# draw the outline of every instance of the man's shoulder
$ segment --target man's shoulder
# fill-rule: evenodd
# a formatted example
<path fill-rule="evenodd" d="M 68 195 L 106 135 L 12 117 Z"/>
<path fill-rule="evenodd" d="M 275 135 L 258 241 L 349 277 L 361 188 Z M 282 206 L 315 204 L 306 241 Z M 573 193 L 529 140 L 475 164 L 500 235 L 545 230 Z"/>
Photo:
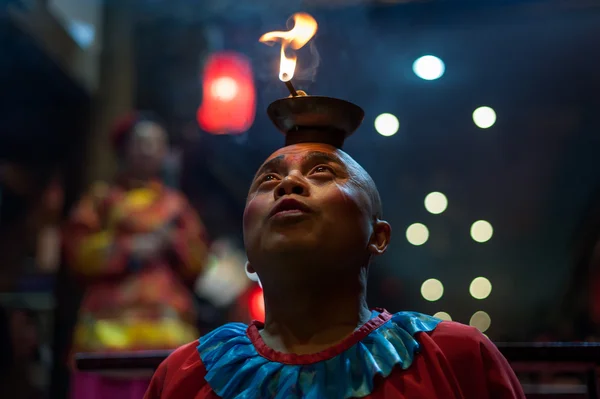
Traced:
<path fill-rule="evenodd" d="M 492 341 L 480 331 L 473 327 L 454 322 L 443 321 L 432 331 L 421 339 L 421 343 L 434 351 L 438 349 L 448 362 L 466 398 L 473 398 L 490 397 L 490 392 L 492 397 L 498 398 L 525 399 L 522 389 L 518 380 L 507 361 Z"/>
<path fill-rule="evenodd" d="M 482 345 L 492 344 L 487 337 L 474 327 L 451 321 L 444 321 L 432 316 L 416 312 L 403 311 L 392 315 L 392 320 L 398 325 L 423 343 L 428 343 L 436 345 L 444 352 L 461 352 L 478 349 Z M 417 333 L 423 333 L 427 335 L 421 336 Z"/>
<path fill-rule="evenodd" d="M 203 378 L 206 373 L 197 350 L 198 342 L 197 340 L 180 347 L 173 351 L 159 366 L 153 376 L 144 399 L 168 399 L 178 397 L 194 397 L 196 392 L 203 388 L 205 384 Z"/>
<path fill-rule="evenodd" d="M 442 351 L 446 358 L 452 362 L 477 361 L 481 358 L 483 352 L 497 351 L 495 345 L 482 333 L 476 328 L 459 323 L 450 321 L 441 321 L 438 325 L 429 335 L 432 342 Z"/>
<path fill-rule="evenodd" d="M 177 363 L 184 362 L 191 355 L 198 354 L 198 339 L 196 340 L 181 346 L 173 351 L 167 358 L 168 361 L 172 363 Z"/>
<path fill-rule="evenodd" d="M 476 341 L 483 339 L 487 339 L 488 338 L 477 329 L 477 328 L 460 323 L 452 321 L 441 321 L 438 325 L 434 332 L 437 337 L 443 339 L 457 340 Z"/>
<path fill-rule="evenodd" d="M 176 349 L 162 362 L 170 368 L 178 368 L 183 366 L 187 363 L 193 360 L 194 361 L 199 360 L 199 355 L 197 349 L 200 340 L 195 340 Z"/>
<path fill-rule="evenodd" d="M 190 362 L 202 362 L 201 357 L 203 346 L 210 345 L 215 345 L 216 343 L 223 342 L 241 335 L 245 335 L 246 325 L 241 323 L 227 323 L 213 330 L 199 339 L 184 345 L 178 348 L 171 353 L 164 362 L 169 368 L 188 367 Z"/>
<path fill-rule="evenodd" d="M 240 323 L 230 323 L 217 328 L 199 339 L 184 345 L 176 349 L 163 361 L 155 372 L 145 398 L 147 399 L 191 397 L 213 398 L 212 390 L 204 378 L 207 373 L 207 367 L 203 360 L 203 354 L 209 358 L 208 366 L 212 364 L 210 359 L 217 358 L 227 349 L 227 343 L 244 334 L 246 326 Z M 196 396 L 199 391 L 202 395 Z"/>

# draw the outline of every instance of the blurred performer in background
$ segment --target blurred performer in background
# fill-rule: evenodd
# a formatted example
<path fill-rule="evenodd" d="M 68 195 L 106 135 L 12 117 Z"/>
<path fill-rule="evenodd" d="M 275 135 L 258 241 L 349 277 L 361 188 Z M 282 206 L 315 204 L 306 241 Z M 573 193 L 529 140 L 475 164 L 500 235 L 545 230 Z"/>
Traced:
<path fill-rule="evenodd" d="M 166 187 L 158 178 L 168 150 L 167 135 L 163 127 L 149 114 L 138 113 L 121 122 L 113 132 L 112 139 L 120 164 L 118 179 L 113 186 L 97 184 L 75 209 L 65 231 L 64 242 L 66 259 L 71 269 L 87 286 L 74 334 L 73 352 L 86 352 L 173 348 L 196 338 L 194 302 L 191 287 L 205 266 L 207 255 L 207 240 L 204 229 L 196 214 L 182 194 Z M 144 378 L 138 379 L 101 376 L 78 373 L 73 380 L 72 398 L 141 398 L 149 381 Z"/>

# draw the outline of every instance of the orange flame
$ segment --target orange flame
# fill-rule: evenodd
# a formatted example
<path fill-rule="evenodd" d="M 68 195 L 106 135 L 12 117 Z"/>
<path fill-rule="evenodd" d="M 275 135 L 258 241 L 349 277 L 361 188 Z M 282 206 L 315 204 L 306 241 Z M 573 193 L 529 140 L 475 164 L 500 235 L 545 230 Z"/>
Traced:
<path fill-rule="evenodd" d="M 294 74 L 297 61 L 297 56 L 294 54 L 288 57 L 285 50 L 290 46 L 294 51 L 302 48 L 317 32 L 318 25 L 315 19 L 307 13 L 297 13 L 292 16 L 294 23 L 294 27 L 288 31 L 275 31 L 266 33 L 259 38 L 259 42 L 270 43 L 281 41 L 281 56 L 279 76 L 280 80 L 284 82 L 291 80 Z"/>

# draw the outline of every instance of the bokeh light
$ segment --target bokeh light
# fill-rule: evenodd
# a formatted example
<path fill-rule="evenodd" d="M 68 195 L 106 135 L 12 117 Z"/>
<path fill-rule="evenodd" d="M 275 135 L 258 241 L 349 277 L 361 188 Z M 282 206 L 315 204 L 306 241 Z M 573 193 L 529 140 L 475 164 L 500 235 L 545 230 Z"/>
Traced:
<path fill-rule="evenodd" d="M 249 301 L 249 307 L 250 315 L 253 320 L 257 320 L 263 322 L 265 318 L 265 308 L 263 290 L 257 287 L 257 288 L 253 290 L 250 294 Z"/>
<path fill-rule="evenodd" d="M 376 117 L 374 123 L 376 131 L 381 135 L 388 137 L 393 135 L 397 133 L 399 129 L 399 121 L 397 117 L 392 114 L 388 113 L 383 113 Z"/>
<path fill-rule="evenodd" d="M 443 296 L 444 290 L 443 284 L 439 280 L 431 278 L 427 280 L 422 284 L 421 289 L 421 293 L 424 299 L 428 301 L 437 301 Z"/>
<path fill-rule="evenodd" d="M 238 84 L 233 78 L 225 76 L 215 79 L 212 83 L 210 89 L 213 96 L 223 101 L 231 101 L 237 96 L 238 92 Z"/>
<path fill-rule="evenodd" d="M 483 220 L 480 220 L 473 223 L 471 227 L 471 236 L 473 240 L 480 243 L 484 243 L 488 241 L 492 238 L 493 234 L 493 228 L 491 224 L 487 221 Z"/>
<path fill-rule="evenodd" d="M 217 135 L 238 135 L 248 131 L 254 122 L 256 111 L 256 90 L 251 62 L 244 54 L 229 51 L 220 51 L 209 54 L 204 64 L 204 69 L 202 73 L 202 101 L 196 112 L 196 119 L 200 128 L 207 133 Z"/>
<path fill-rule="evenodd" d="M 443 193 L 439 192 L 432 192 L 427 195 L 424 202 L 426 210 L 433 214 L 441 214 L 447 209 L 448 203 L 447 197 Z"/>
<path fill-rule="evenodd" d="M 434 315 L 432 316 L 445 321 L 452 321 L 451 315 L 446 312 L 441 311 L 434 314 Z"/>
<path fill-rule="evenodd" d="M 420 223 L 414 223 L 407 228 L 406 233 L 406 237 L 409 242 L 413 245 L 418 246 L 423 245 L 428 240 L 429 236 L 429 231 L 425 225 Z"/>
<path fill-rule="evenodd" d="M 470 283 L 469 291 L 473 298 L 478 299 L 484 299 L 488 297 L 491 293 L 492 289 L 492 284 L 487 278 L 483 277 L 477 277 Z"/>
<path fill-rule="evenodd" d="M 491 318 L 486 312 L 482 311 L 476 311 L 472 316 L 470 320 L 469 325 L 474 327 L 483 333 L 488 330 L 491 324 Z"/>
<path fill-rule="evenodd" d="M 443 61 L 437 57 L 431 55 L 427 55 L 417 59 L 413 64 L 413 70 L 416 75 L 422 79 L 427 80 L 434 80 L 438 79 L 444 75 L 445 71 L 445 65 Z"/>
<path fill-rule="evenodd" d="M 73 39 L 81 48 L 85 50 L 89 48 L 94 43 L 96 32 L 96 28 L 91 24 L 78 20 L 71 20 L 67 22 L 67 29 Z"/>
<path fill-rule="evenodd" d="M 497 117 L 495 112 L 491 107 L 483 106 L 485 107 L 480 107 L 476 109 L 473 113 L 473 120 L 476 126 L 482 129 L 486 129 L 489 128 L 495 124 Z"/>

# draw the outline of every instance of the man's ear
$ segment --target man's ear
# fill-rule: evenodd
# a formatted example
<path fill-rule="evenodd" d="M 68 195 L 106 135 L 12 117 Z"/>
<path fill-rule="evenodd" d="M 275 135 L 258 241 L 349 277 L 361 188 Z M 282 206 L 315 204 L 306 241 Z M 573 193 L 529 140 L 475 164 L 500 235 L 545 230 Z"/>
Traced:
<path fill-rule="evenodd" d="M 259 278 L 257 274 L 254 270 L 249 261 L 246 261 L 245 265 L 245 269 L 247 277 L 251 280 L 255 282 L 258 282 L 259 285 L 262 289 L 262 285 Z"/>
<path fill-rule="evenodd" d="M 368 246 L 369 252 L 373 255 L 380 255 L 384 253 L 387 249 L 391 238 L 391 227 L 389 223 L 385 221 L 377 219 L 374 223 L 373 230 L 370 241 Z"/>

